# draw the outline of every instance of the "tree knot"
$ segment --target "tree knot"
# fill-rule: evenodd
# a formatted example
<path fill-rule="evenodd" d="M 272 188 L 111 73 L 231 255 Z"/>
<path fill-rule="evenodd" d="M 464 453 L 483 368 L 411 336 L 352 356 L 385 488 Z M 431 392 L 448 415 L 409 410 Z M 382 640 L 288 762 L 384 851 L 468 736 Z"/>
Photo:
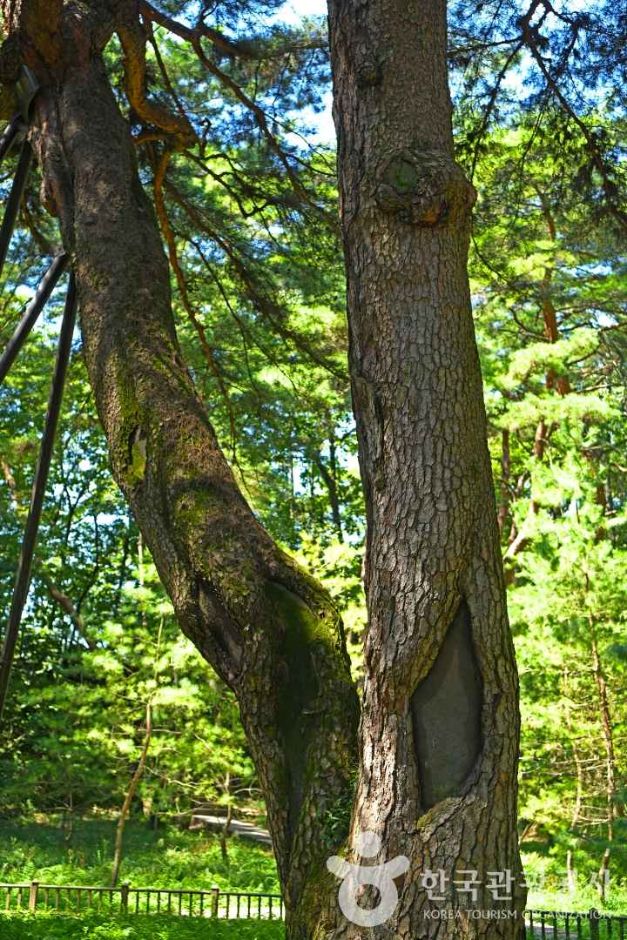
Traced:
<path fill-rule="evenodd" d="M 357 86 L 362 89 L 375 87 L 381 84 L 383 77 L 383 71 L 381 63 L 375 58 L 371 56 L 366 56 L 358 65 L 356 71 L 356 78 Z"/>
<path fill-rule="evenodd" d="M 433 149 L 404 149 L 387 158 L 382 164 L 376 178 L 375 201 L 382 211 L 395 215 L 403 222 L 423 227 L 434 227 L 449 219 L 456 219 L 468 214 L 476 198 L 475 190 L 465 176 L 462 170 L 449 155 L 442 151 Z"/>

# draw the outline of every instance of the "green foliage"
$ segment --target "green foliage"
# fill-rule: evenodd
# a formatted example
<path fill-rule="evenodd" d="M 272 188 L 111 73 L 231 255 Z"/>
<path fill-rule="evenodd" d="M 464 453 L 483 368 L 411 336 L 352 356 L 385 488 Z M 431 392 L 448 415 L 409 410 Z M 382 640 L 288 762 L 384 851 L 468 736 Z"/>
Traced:
<path fill-rule="evenodd" d="M 247 843 L 235 837 L 230 840 L 228 858 L 223 858 L 217 836 L 163 826 L 155 832 L 146 824 L 130 823 L 126 837 L 126 861 L 123 878 L 136 887 L 209 889 L 216 885 L 224 890 L 279 893 L 274 857 L 268 849 Z M 22 823 L 0 822 L 0 841 L 2 845 L 0 860 L 0 882 L 20 883 L 34 879 L 55 884 L 105 885 L 109 883 L 114 830 L 113 821 L 95 819 L 77 821 L 72 830 L 52 822 Z"/>
<path fill-rule="evenodd" d="M 531 122 L 495 132 L 476 170 L 480 190 L 472 265 L 478 334 L 486 383 L 486 400 L 508 578 L 510 612 L 521 678 L 522 736 L 520 826 L 527 875 L 543 874 L 545 891 L 562 890 L 569 861 L 575 889 L 555 902 L 563 908 L 599 897 L 597 879 L 603 853 L 610 848 L 608 905 L 624 904 L 623 882 L 627 873 L 623 811 L 625 796 L 625 663 L 620 653 L 625 630 L 627 543 L 625 525 L 625 397 L 623 356 L 625 303 L 627 296 L 624 258 L 610 224 L 590 224 L 590 208 L 580 191 L 567 188 L 564 153 Z"/>
<path fill-rule="evenodd" d="M 330 852 L 337 852 L 339 846 L 347 840 L 350 828 L 354 796 L 357 784 L 357 772 L 355 768 L 351 781 L 351 790 L 345 793 L 329 806 L 324 813 L 324 834 L 325 842 Z"/>
<path fill-rule="evenodd" d="M 145 814 L 176 814 L 203 803 L 257 806 L 253 767 L 246 747 L 235 700 L 179 631 L 150 559 L 143 551 L 136 530 L 109 475 L 103 439 L 95 421 L 81 354 L 74 354 L 64 407 L 62 437 L 58 442 L 36 558 L 33 587 L 24 622 L 0 750 L 0 812 L 19 812 L 34 808 L 43 811 L 84 812 L 94 806 L 112 809 L 120 806 L 143 740 L 143 724 L 147 703 L 152 703 L 155 730 L 139 800 Z M 38 372 L 49 372 L 49 359 L 40 362 L 39 350 L 51 352 L 48 333 L 33 334 L 34 358 L 20 357 L 1 396 L 9 403 L 0 435 L 4 486 L 0 490 L 0 542 L 6 549 L 0 569 L 0 599 L 6 607 L 12 586 L 36 450 L 38 425 L 15 405 L 15 396 L 28 389 L 30 414 L 39 418 L 45 413 L 46 383 L 37 381 Z"/>

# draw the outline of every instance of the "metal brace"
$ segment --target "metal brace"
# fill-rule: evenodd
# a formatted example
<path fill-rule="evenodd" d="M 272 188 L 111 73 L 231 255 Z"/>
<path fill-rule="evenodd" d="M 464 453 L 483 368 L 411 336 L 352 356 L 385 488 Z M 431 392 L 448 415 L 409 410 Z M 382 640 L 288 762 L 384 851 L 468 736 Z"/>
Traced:
<path fill-rule="evenodd" d="M 4 158 L 17 143 L 24 144 L 27 135 L 31 112 L 33 102 L 40 88 L 39 83 L 35 75 L 29 67 L 22 64 L 19 77 L 15 85 L 19 109 L 14 115 L 6 128 L 0 137 L 0 159 Z"/>
<path fill-rule="evenodd" d="M 23 614 L 31 582 L 33 559 L 62 400 L 64 385 L 70 357 L 72 337 L 76 318 L 77 303 L 75 279 L 71 270 L 47 412 L 18 567 L 8 620 L 0 653 L 0 721 L 7 695 L 11 670 Z M 32 152 L 27 135 L 33 101 L 39 89 L 37 79 L 29 68 L 23 65 L 16 88 L 20 110 L 0 137 L 0 160 L 19 139 L 22 145 L 16 173 L 7 201 L 0 229 L 0 273 L 4 264 L 32 158 Z M 54 259 L 0 360 L 0 384 L 4 379 L 54 288 L 69 262 L 67 255 L 63 253 Z"/>

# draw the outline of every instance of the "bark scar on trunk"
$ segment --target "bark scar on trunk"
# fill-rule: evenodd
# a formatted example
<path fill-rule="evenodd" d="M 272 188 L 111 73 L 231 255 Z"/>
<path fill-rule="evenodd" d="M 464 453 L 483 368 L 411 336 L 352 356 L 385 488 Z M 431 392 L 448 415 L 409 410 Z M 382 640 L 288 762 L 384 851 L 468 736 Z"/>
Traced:
<path fill-rule="evenodd" d="M 140 426 L 136 426 L 129 435 L 129 444 L 128 467 L 127 478 L 130 485 L 136 485 L 142 481 L 145 475 L 147 458 L 147 436 L 144 430 Z"/>
<path fill-rule="evenodd" d="M 482 679 L 473 644 L 470 610 L 463 600 L 445 636 L 437 657 L 429 673 L 418 685 L 412 696 L 411 705 L 415 749 L 421 788 L 421 805 L 427 810 L 446 798 L 461 795 L 482 750 L 482 735 L 481 722 L 483 691 Z"/>

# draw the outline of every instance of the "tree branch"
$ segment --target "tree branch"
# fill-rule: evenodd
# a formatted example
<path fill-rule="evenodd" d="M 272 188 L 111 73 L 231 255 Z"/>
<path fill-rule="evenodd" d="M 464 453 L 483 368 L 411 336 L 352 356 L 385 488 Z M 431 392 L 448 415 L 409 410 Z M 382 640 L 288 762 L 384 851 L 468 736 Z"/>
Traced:
<path fill-rule="evenodd" d="M 548 87 L 565 112 L 573 121 L 581 132 L 586 144 L 586 148 L 601 179 L 601 185 L 611 213 L 623 228 L 627 228 L 627 214 L 616 202 L 617 191 L 616 186 L 610 177 L 606 163 L 595 139 L 594 135 L 583 120 L 579 117 L 563 93 L 539 50 L 537 43 L 537 30 L 527 29 L 524 34 L 525 43 L 545 79 Z"/>
<path fill-rule="evenodd" d="M 183 113 L 174 114 L 166 108 L 146 98 L 146 47 L 147 35 L 138 19 L 129 11 L 122 22 L 118 23 L 116 28 L 122 47 L 124 55 L 125 83 L 128 100 L 139 117 L 148 124 L 153 125 L 174 138 L 182 149 L 196 140 L 196 134 L 187 116 Z"/>
<path fill-rule="evenodd" d="M 291 341 L 312 360 L 335 376 L 343 378 L 344 374 L 318 353 L 295 331 L 284 325 L 280 319 L 284 319 L 283 312 L 274 301 L 265 294 L 234 247 L 211 223 L 206 214 L 190 203 L 170 180 L 164 180 L 164 187 L 172 197 L 183 209 L 196 226 L 208 235 L 224 252 L 231 262 L 251 302 L 260 313 L 266 317 L 280 336 L 287 341 Z"/>
<path fill-rule="evenodd" d="M 158 10 L 146 0 L 140 0 L 139 5 L 140 12 L 145 19 L 157 24 L 173 34 L 195 46 L 202 38 L 209 40 L 217 50 L 231 57 L 252 58 L 250 48 L 241 43 L 234 43 L 217 30 L 210 28 L 200 21 L 195 28 L 188 27 Z"/>

